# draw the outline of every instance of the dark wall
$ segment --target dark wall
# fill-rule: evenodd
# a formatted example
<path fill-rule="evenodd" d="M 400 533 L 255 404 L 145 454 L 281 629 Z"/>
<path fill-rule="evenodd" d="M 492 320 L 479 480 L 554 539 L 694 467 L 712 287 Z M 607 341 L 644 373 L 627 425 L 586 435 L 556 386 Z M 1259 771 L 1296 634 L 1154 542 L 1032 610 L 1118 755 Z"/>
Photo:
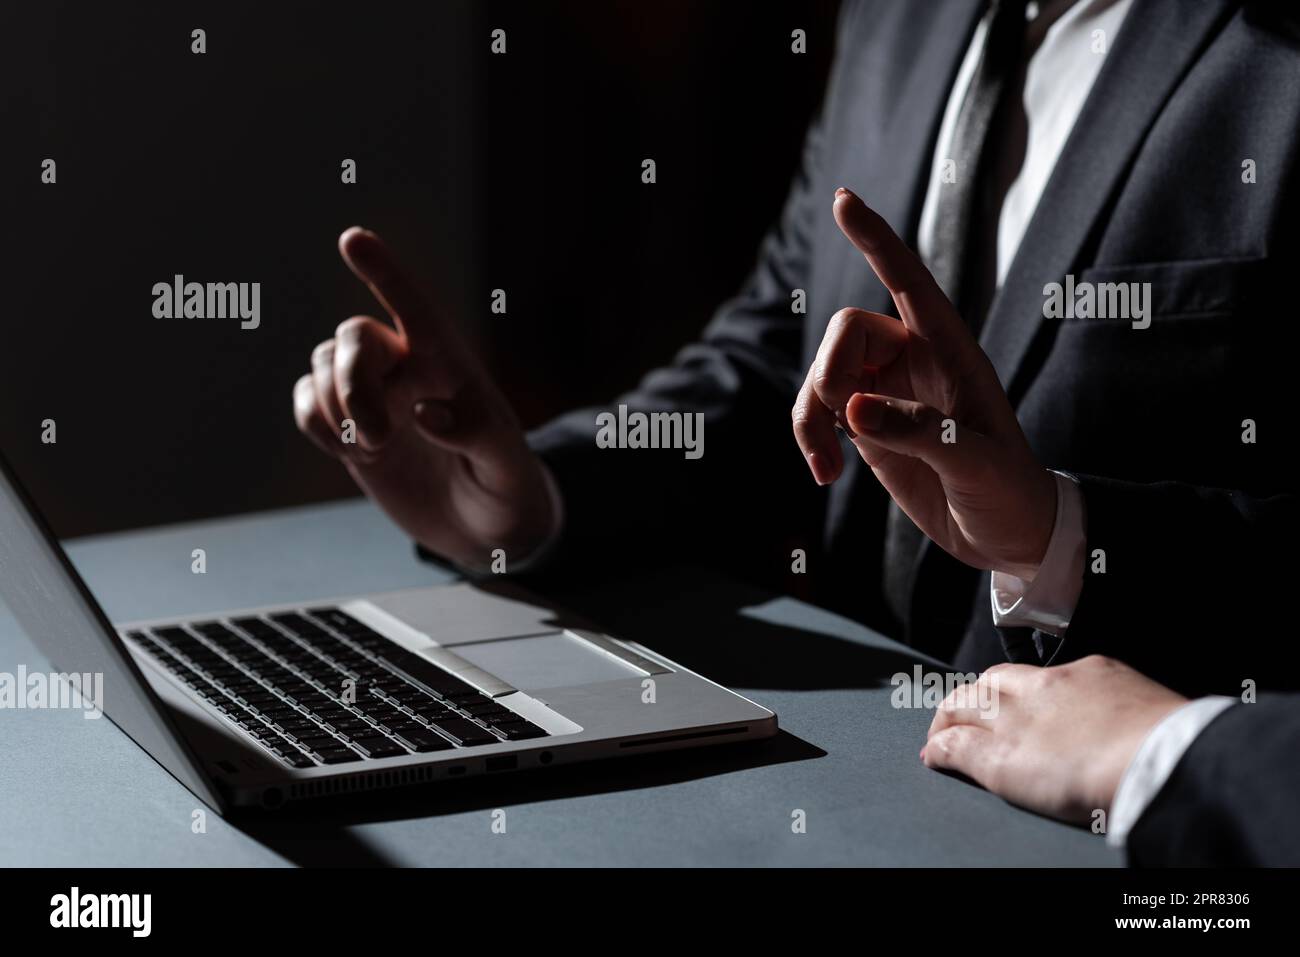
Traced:
<path fill-rule="evenodd" d="M 71 535 L 281 506 L 356 493 L 345 473 L 296 434 L 289 389 L 307 368 L 310 349 L 348 315 L 377 309 L 336 257 L 335 236 L 357 222 L 384 234 L 473 337 L 529 425 L 576 404 L 606 399 L 690 339 L 743 277 L 762 231 L 778 211 L 808 120 L 818 104 L 831 49 L 834 3 L 613 2 L 467 3 L 414 4 L 105 4 L 51 2 L 2 14 L 6 144 L 3 151 L 5 317 L 0 349 L 0 443 L 60 534 Z M 262 325 L 246 332 L 234 321 L 153 318 L 152 285 L 179 273 L 197 281 L 262 282 Z M 809 54 L 790 53 L 790 30 L 808 30 Z M 490 289 L 507 291 L 507 315 L 490 314 Z M 358 161 L 358 184 L 339 182 L 344 157 Z M 206 29 L 208 53 L 190 53 L 190 30 Z M 507 30 L 507 55 L 491 54 L 489 33 Z M 40 163 L 55 158 L 58 184 L 40 183 Z M 641 184 L 641 160 L 658 163 L 658 184 Z M 57 444 L 39 441 L 44 418 L 57 422 Z"/>

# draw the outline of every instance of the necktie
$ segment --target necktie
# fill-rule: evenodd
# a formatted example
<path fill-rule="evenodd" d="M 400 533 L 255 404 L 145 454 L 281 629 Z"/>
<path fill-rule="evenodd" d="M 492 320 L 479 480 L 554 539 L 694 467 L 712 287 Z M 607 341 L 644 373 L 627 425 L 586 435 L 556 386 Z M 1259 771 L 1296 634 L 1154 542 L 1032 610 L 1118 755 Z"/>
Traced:
<path fill-rule="evenodd" d="M 1010 110 L 1019 107 L 1008 94 L 1020 88 L 1014 81 L 1022 70 L 1021 53 L 1026 26 L 1026 0 L 990 0 L 984 46 L 954 125 L 950 154 L 955 170 L 954 181 L 941 184 L 938 196 L 933 253 L 928 267 L 977 335 L 995 288 L 997 215 L 1001 200 L 999 185 L 995 183 L 999 148 L 998 135 Z M 923 537 L 918 527 L 891 501 L 886 522 L 884 575 L 884 595 L 896 617 L 905 624 L 910 620 L 910 604 Z"/>

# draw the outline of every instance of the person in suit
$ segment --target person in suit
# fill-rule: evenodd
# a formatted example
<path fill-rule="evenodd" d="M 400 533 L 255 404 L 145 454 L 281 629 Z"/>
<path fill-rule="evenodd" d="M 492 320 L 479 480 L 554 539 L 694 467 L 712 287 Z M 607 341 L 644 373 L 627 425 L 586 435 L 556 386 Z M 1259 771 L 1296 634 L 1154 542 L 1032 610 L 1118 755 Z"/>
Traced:
<path fill-rule="evenodd" d="M 1292 18 L 1274 5 L 1233 0 L 939 0 L 926 4 L 864 0 L 843 5 L 829 87 L 787 201 L 739 295 L 722 307 L 699 339 L 613 404 L 703 415 L 708 455 L 602 450 L 595 441 L 597 409 L 576 410 L 527 435 L 449 318 L 429 308 L 379 236 L 354 228 L 340 238 L 342 256 L 391 314 L 394 325 L 354 316 L 317 348 L 293 395 L 297 421 L 423 549 L 467 569 L 487 568 L 493 549 L 505 549 L 512 571 L 576 568 L 636 543 L 697 543 L 788 564 L 791 541 L 816 553 L 815 598 L 970 671 L 1007 661 L 1059 664 L 1103 653 L 1186 695 L 1296 686 L 1296 643 L 1279 639 L 1296 517 L 1286 424 L 1293 324 L 1280 304 L 1295 257 L 1300 47 Z M 358 443 L 341 441 L 343 420 L 356 422 Z"/>
<path fill-rule="evenodd" d="M 1001 662 L 985 669 L 974 685 L 957 685 L 937 709 L 920 756 L 929 767 L 958 773 L 1022 806 L 1063 820 L 1100 825 L 1110 843 L 1127 848 L 1130 862 L 1141 865 L 1300 865 L 1300 831 L 1293 826 L 1299 782 L 1293 755 L 1300 744 L 1300 699 L 1293 695 L 1256 703 L 1251 679 L 1239 699 L 1215 694 L 1190 700 L 1115 659 L 1095 654 L 1080 657 L 1069 621 L 1050 652 L 1055 668 Z M 902 319 L 850 309 L 839 314 L 828 330 L 798 401 L 801 443 L 815 472 L 838 445 L 834 430 L 841 422 L 855 448 L 899 507 L 947 553 L 976 568 L 993 569 L 1040 587 L 1066 539 L 1078 547 L 1095 526 L 1082 527 L 1082 503 L 1065 504 L 1074 490 L 1038 465 L 990 363 L 929 271 L 881 219 L 848 190 L 840 190 L 833 209 L 843 231 L 893 297 Z M 1285 519 L 1288 495 L 1256 506 L 1282 520 L 1257 534 L 1259 545 L 1296 528 Z M 1138 638 L 1123 630 L 1123 606 L 1102 637 L 1122 649 Z M 1280 536 L 1266 558 L 1286 568 L 1285 543 Z M 1280 591 L 1266 610 L 1282 618 Z M 1043 636 L 1035 636 L 1041 664 Z"/>

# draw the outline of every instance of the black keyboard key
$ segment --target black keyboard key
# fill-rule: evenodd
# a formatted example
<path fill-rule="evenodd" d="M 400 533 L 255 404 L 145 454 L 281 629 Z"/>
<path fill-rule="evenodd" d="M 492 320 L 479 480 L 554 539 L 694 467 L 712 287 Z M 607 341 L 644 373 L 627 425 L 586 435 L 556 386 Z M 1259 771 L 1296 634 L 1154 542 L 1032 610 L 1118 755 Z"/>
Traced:
<path fill-rule="evenodd" d="M 314 631 L 319 632 L 320 628 L 298 613 L 290 612 L 270 615 L 270 619 L 277 624 L 296 634 L 301 631 L 308 632 Z"/>
<path fill-rule="evenodd" d="M 428 730 L 426 725 L 407 717 L 404 721 L 387 721 L 384 726 L 394 733 L 408 732 L 418 732 L 422 733 Z"/>
<path fill-rule="evenodd" d="M 489 699 L 490 700 L 472 702 L 462 706 L 462 710 L 474 717 L 482 717 L 486 718 L 503 714 L 513 715 L 509 710 Z"/>
<path fill-rule="evenodd" d="M 327 724 L 336 731 L 342 732 L 349 735 L 359 731 L 364 731 L 374 727 L 363 719 L 355 717 L 340 719 L 326 719 Z"/>
<path fill-rule="evenodd" d="M 345 628 L 355 623 L 355 619 L 338 609 L 331 607 L 320 607 L 306 610 L 311 616 L 334 627 Z"/>
<path fill-rule="evenodd" d="M 368 715 L 382 724 L 387 725 L 394 723 L 404 723 L 411 720 L 410 716 L 403 712 L 388 705 L 380 705 L 367 710 Z"/>
<path fill-rule="evenodd" d="M 458 716 L 455 712 L 436 704 L 430 704 L 413 708 L 416 715 L 428 722 L 435 722 L 441 720 Z"/>
<path fill-rule="evenodd" d="M 179 627 L 153 628 L 153 635 L 167 645 L 174 645 L 178 643 L 196 643 L 192 637 L 183 629 Z"/>
<path fill-rule="evenodd" d="M 263 725 L 253 729 L 250 733 L 264 745 L 275 750 L 286 752 L 291 752 L 295 750 L 290 742 L 276 731 Z"/>
<path fill-rule="evenodd" d="M 407 754 L 403 747 L 390 739 L 385 737 L 373 736 L 353 739 L 353 744 L 372 758 L 380 758 Z"/>
<path fill-rule="evenodd" d="M 451 717 L 435 721 L 434 725 L 438 730 L 451 737 L 453 741 L 463 747 L 471 747 L 482 744 L 497 743 L 499 739 L 478 725 L 473 722 L 461 717 Z"/>
<path fill-rule="evenodd" d="M 273 637 L 263 637 L 258 639 L 272 654 L 281 658 L 298 655 L 305 654 L 301 646 L 292 639 L 278 634 Z"/>
<path fill-rule="evenodd" d="M 282 660 L 292 666 L 297 667 L 307 664 L 319 662 L 319 658 L 312 652 L 299 645 L 295 644 L 275 650 L 276 655 Z"/>
<path fill-rule="evenodd" d="M 428 693 L 404 681 L 394 687 L 387 687 L 372 685 L 372 692 L 379 691 L 405 705 L 416 704 L 422 704 L 430 702 L 441 701 Z"/>
<path fill-rule="evenodd" d="M 321 726 L 303 716 L 299 715 L 275 722 L 276 726 L 286 733 L 299 737 L 317 737 L 326 735 Z"/>
<path fill-rule="evenodd" d="M 331 703 L 331 699 L 321 694 L 313 688 L 308 687 L 304 689 L 293 688 L 285 689 L 285 693 L 299 705 L 311 710 Z"/>
<path fill-rule="evenodd" d="M 223 623 L 215 621 L 190 625 L 192 629 L 220 646 L 227 644 L 241 645 L 245 643 L 243 637 L 238 634 Z"/>
<path fill-rule="evenodd" d="M 359 761 L 362 756 L 346 747 L 339 745 L 338 747 L 330 748 L 315 752 L 317 758 L 324 764 L 335 764 Z"/>
<path fill-rule="evenodd" d="M 399 670 L 420 682 L 444 697 L 456 694 L 470 693 L 477 694 L 471 686 L 416 654 L 402 649 L 395 649 L 391 651 L 384 651 L 382 656 Z"/>
<path fill-rule="evenodd" d="M 449 693 L 444 695 L 447 701 L 460 706 L 466 705 L 478 702 L 485 698 L 481 692 L 467 687 L 467 690 Z"/>
<path fill-rule="evenodd" d="M 356 653 L 351 647 L 337 637 L 321 631 L 319 635 L 304 639 L 310 645 L 318 651 L 331 657 L 339 655 L 352 654 Z"/>
<path fill-rule="evenodd" d="M 267 707 L 263 709 L 258 709 L 261 715 L 273 721 L 279 721 L 283 719 L 291 719 L 301 717 L 301 712 L 281 702 L 278 706 Z"/>
<path fill-rule="evenodd" d="M 525 740 L 549 736 L 543 729 L 523 720 L 515 722 L 494 725 L 495 730 L 504 735 L 507 740 L 512 741 Z"/>
<path fill-rule="evenodd" d="M 397 733 L 398 738 L 410 748 L 419 753 L 427 753 L 451 749 L 453 746 L 450 741 L 428 729 L 421 726 L 415 728 L 405 729 Z"/>
<path fill-rule="evenodd" d="M 260 712 L 266 710 L 278 710 L 282 704 L 281 699 L 268 692 L 263 691 L 259 692 L 240 694 L 248 706 L 256 709 Z"/>

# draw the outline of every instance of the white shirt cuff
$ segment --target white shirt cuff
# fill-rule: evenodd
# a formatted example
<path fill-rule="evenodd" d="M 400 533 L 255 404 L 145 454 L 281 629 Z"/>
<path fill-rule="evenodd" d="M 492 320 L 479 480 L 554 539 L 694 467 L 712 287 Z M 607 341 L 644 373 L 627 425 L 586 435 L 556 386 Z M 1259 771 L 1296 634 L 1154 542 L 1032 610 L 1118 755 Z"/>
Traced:
<path fill-rule="evenodd" d="M 1037 572 L 1030 581 L 1004 572 L 993 572 L 990 591 L 994 625 L 998 627 L 1030 627 L 1059 637 L 1065 634 L 1082 591 L 1086 543 L 1086 529 L 1083 496 L 1075 479 L 1063 473 L 1053 472 L 1057 488 L 1057 506 L 1054 527 L 1046 552 Z"/>
<path fill-rule="evenodd" d="M 1183 755 L 1203 729 L 1224 710 L 1238 702 L 1232 697 L 1212 696 L 1191 701 L 1169 714 L 1150 731 L 1124 773 L 1113 799 L 1107 825 L 1107 844 L 1123 848 L 1128 834 L 1166 782 Z"/>

